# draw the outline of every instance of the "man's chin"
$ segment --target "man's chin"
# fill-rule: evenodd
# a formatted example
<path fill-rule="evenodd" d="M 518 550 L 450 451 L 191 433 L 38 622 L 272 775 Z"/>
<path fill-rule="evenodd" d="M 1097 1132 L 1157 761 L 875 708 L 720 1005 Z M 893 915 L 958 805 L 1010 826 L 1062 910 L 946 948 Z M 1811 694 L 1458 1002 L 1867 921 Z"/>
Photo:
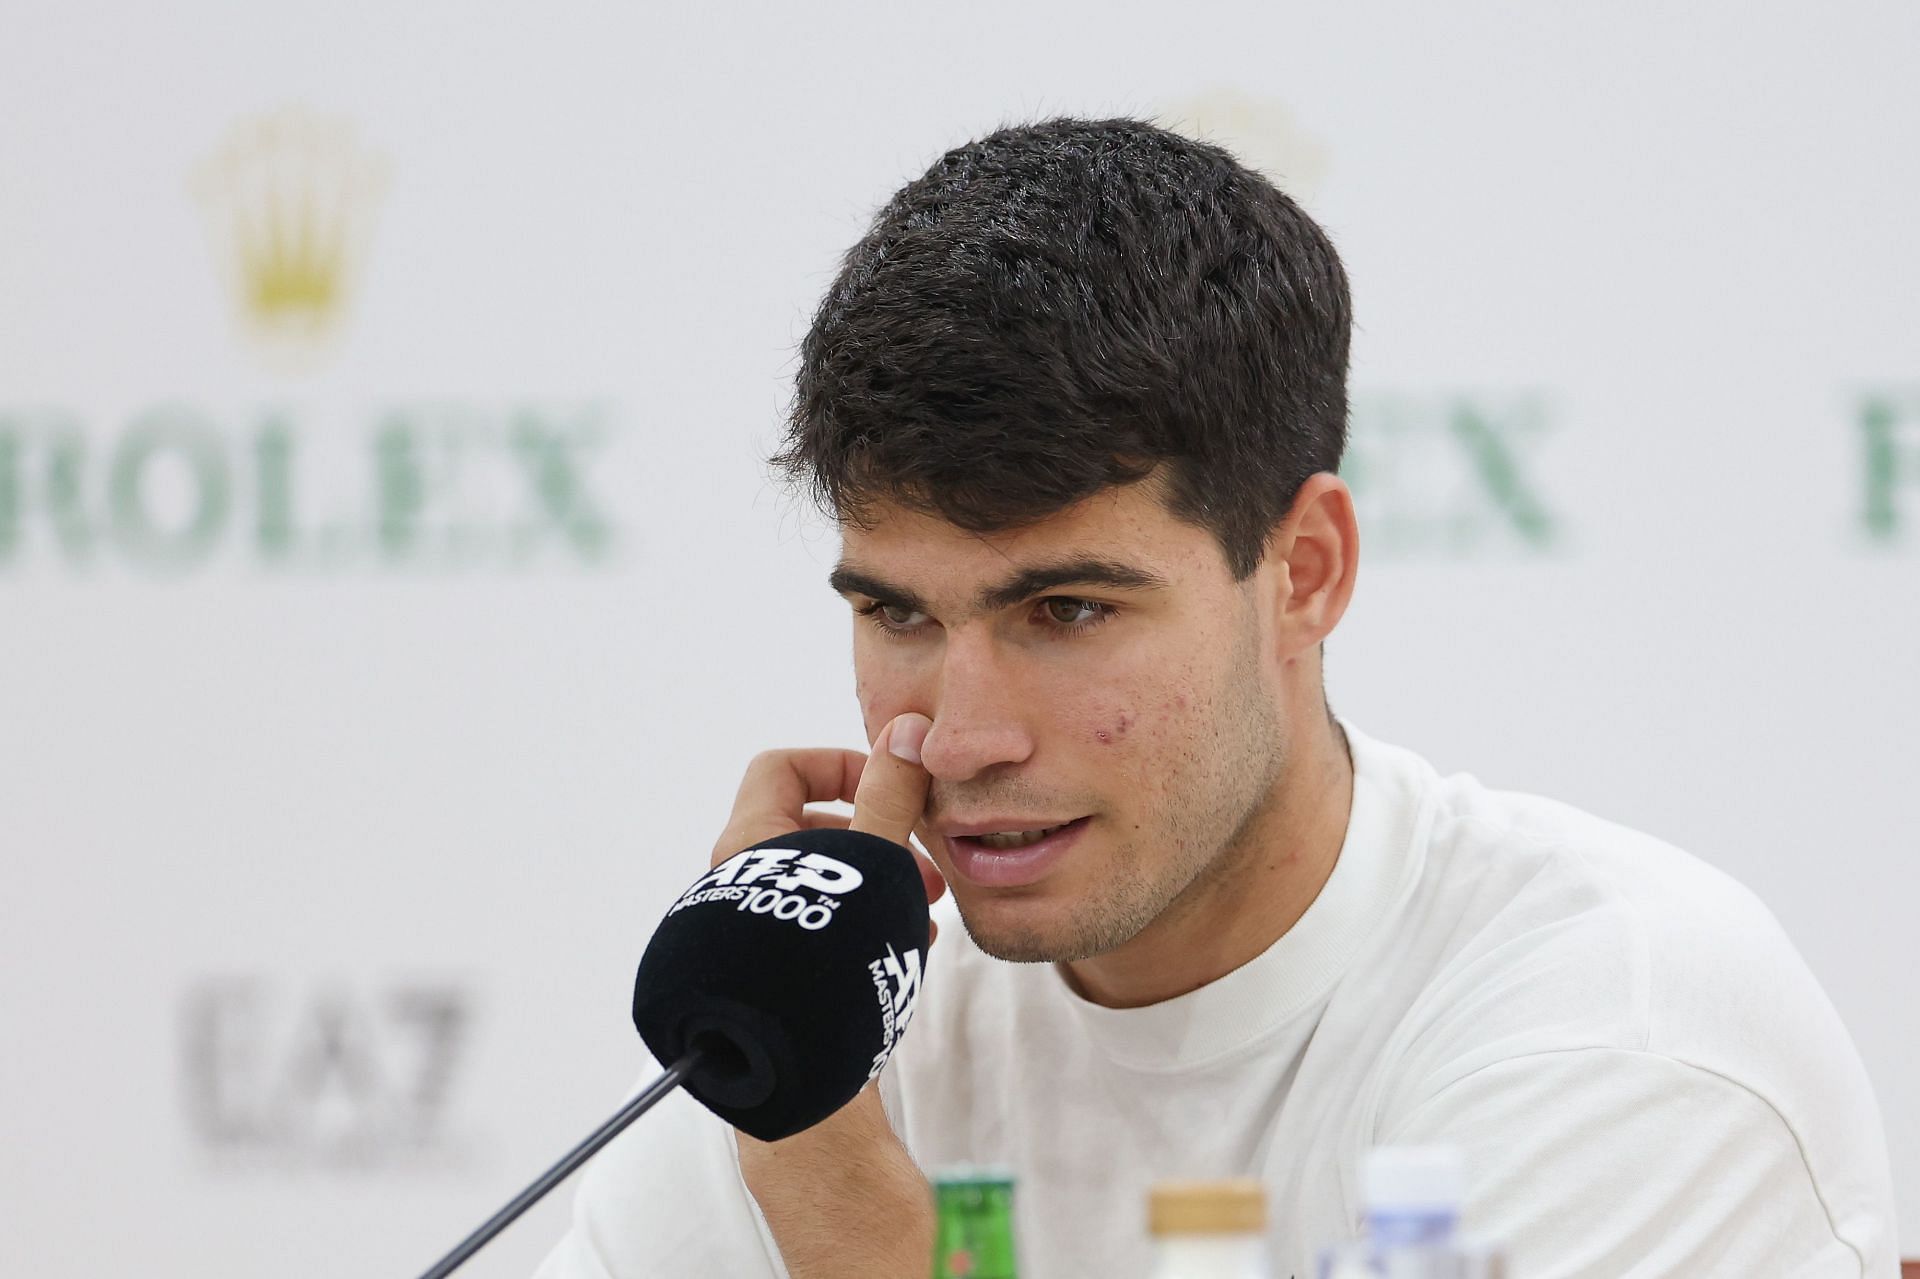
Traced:
<path fill-rule="evenodd" d="M 1058 904 L 1030 900 L 999 900 L 969 904 L 961 893 L 956 893 L 956 904 L 969 936 L 981 951 L 996 959 L 1017 963 L 1063 963 L 1084 960 L 1111 948 L 1114 943 L 1103 944 L 1099 929 L 1087 927 L 1092 921 L 1081 919 Z"/>

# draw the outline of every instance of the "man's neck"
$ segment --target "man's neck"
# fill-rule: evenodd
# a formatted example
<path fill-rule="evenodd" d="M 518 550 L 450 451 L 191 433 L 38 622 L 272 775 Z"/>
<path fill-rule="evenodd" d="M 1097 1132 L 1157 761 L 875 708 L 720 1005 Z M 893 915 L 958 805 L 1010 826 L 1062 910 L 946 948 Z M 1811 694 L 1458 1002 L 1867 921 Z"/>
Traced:
<path fill-rule="evenodd" d="M 1124 1008 L 1154 1004 L 1195 990 L 1250 962 L 1288 932 L 1308 910 L 1332 874 L 1346 835 L 1353 795 L 1353 766 L 1344 731 L 1328 719 L 1301 737 L 1259 818 L 1220 864 L 1129 942 L 1104 954 L 1060 966 L 1064 977 L 1085 999 L 1105 1007 Z"/>

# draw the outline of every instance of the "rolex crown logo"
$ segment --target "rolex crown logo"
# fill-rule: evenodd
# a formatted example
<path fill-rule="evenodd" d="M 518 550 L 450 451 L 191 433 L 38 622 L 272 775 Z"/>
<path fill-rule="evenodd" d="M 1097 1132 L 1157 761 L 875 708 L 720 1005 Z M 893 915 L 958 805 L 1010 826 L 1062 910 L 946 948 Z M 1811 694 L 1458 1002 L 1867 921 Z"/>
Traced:
<path fill-rule="evenodd" d="M 242 326 L 275 364 L 309 366 L 338 335 L 369 240 L 386 173 L 382 160 L 360 147 L 351 126 L 291 109 L 237 124 L 219 152 L 202 167 L 196 184 L 209 219 L 216 256 L 226 274 Z"/>

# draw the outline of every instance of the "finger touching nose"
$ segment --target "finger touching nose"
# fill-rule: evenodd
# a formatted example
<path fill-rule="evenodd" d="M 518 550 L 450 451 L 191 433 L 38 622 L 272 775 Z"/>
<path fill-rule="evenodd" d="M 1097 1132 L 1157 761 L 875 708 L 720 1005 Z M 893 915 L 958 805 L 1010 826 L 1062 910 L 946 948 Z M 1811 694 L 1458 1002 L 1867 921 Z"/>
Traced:
<path fill-rule="evenodd" d="M 920 761 L 922 744 L 932 723 L 925 715 L 909 712 L 896 717 L 879 734 L 863 768 L 853 801 L 851 828 L 906 845 L 926 806 L 930 777 Z"/>

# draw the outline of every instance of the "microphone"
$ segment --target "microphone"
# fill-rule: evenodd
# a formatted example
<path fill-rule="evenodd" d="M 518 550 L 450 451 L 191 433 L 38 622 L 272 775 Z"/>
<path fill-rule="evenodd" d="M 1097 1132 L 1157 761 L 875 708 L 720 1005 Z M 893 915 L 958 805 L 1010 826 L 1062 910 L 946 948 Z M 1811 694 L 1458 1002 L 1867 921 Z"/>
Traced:
<path fill-rule="evenodd" d="M 648 944 L 636 976 L 632 1013 L 636 1029 L 657 1061 L 667 1064 L 664 1074 L 421 1277 L 443 1279 L 675 1087 L 681 1087 L 724 1121 L 760 1140 L 773 1141 L 801 1132 L 843 1108 L 878 1074 L 898 1044 L 917 1002 L 929 940 L 929 904 L 915 859 L 907 848 L 862 831 L 824 829 L 797 832 L 755 845 L 721 862 L 678 897 Z"/>
<path fill-rule="evenodd" d="M 915 1008 L 930 931 L 925 886 L 910 852 L 870 833 L 825 829 L 792 834 L 746 849 L 707 873 L 676 901 L 645 951 L 636 981 L 632 1018 L 649 1050 L 664 1063 L 695 1049 L 703 1055 L 684 1083 L 687 1091 L 729 1124 L 763 1141 L 779 1140 L 808 1128 L 846 1105 L 884 1066 Z"/>

